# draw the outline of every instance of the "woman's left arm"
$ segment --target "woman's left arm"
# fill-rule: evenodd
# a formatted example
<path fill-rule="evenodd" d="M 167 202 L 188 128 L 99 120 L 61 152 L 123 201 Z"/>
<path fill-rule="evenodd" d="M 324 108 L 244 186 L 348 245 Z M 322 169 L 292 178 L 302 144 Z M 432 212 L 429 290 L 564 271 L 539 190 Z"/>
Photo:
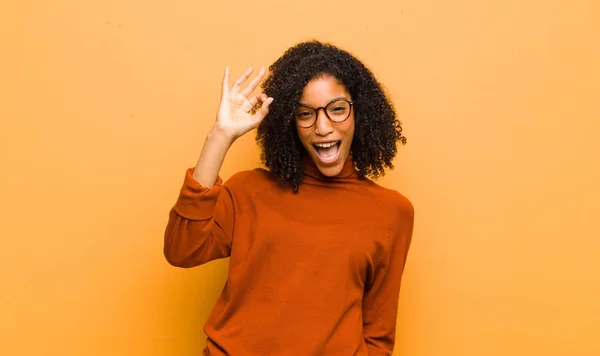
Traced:
<path fill-rule="evenodd" d="M 391 356 L 394 347 L 399 293 L 403 271 L 411 241 L 414 221 L 414 209 L 410 204 L 404 207 L 399 223 L 399 227 L 392 238 L 387 256 L 376 265 L 372 282 L 365 291 L 363 298 L 363 334 L 367 347 L 369 356 Z"/>

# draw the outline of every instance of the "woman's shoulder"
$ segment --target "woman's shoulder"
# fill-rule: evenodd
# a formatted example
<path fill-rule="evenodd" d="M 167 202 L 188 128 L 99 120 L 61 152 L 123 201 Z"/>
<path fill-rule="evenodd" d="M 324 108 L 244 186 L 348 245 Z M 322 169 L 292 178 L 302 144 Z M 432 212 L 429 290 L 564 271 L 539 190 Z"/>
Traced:
<path fill-rule="evenodd" d="M 228 187 L 231 190 L 238 192 L 254 193 L 261 190 L 273 188 L 275 185 L 279 186 L 279 179 L 269 172 L 269 171 L 262 168 L 255 168 L 255 169 L 240 171 L 234 174 L 228 179 L 225 181 L 224 186 Z"/>
<path fill-rule="evenodd" d="M 398 191 L 394 189 L 387 188 L 376 183 L 366 178 L 367 182 L 368 188 L 373 194 L 378 202 L 394 210 L 403 215 L 407 214 L 414 215 L 414 207 L 411 201 L 404 195 Z"/>

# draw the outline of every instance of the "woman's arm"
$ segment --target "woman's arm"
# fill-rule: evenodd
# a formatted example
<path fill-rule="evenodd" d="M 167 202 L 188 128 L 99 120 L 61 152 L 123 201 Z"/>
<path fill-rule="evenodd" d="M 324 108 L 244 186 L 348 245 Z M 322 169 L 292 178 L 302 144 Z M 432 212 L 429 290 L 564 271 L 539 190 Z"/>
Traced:
<path fill-rule="evenodd" d="M 200 184 L 206 187 L 212 187 L 217 180 L 219 172 L 224 160 L 226 153 L 236 139 L 257 127 L 268 112 L 268 108 L 273 99 L 261 94 L 252 97 L 248 97 L 263 79 L 265 75 L 265 69 L 261 68 L 259 74 L 242 91 L 241 86 L 253 72 L 251 66 L 229 89 L 229 68 L 225 69 L 222 87 L 221 99 L 216 122 L 208 135 L 194 171 L 193 176 Z M 260 103 L 260 107 L 256 112 L 252 112 Z"/>
<path fill-rule="evenodd" d="M 216 122 L 207 136 L 201 153 L 195 168 L 186 172 L 185 180 L 176 204 L 171 210 L 164 238 L 164 255 L 168 262 L 177 267 L 193 267 L 215 259 L 229 256 L 235 220 L 235 210 L 231 192 L 223 186 L 219 175 L 226 153 L 237 138 L 257 127 L 268 112 L 268 108 L 273 99 L 263 94 L 248 98 L 264 77 L 265 71 L 263 67 L 258 75 L 242 91 L 241 86 L 248 78 L 252 72 L 251 67 L 229 88 L 229 71 L 226 67 L 223 82 L 221 100 Z M 260 103 L 260 109 L 253 111 Z"/>
<path fill-rule="evenodd" d="M 414 208 L 407 199 L 400 209 L 397 217 L 398 227 L 388 247 L 385 259 L 381 260 L 376 268 L 372 282 L 367 288 L 363 297 L 363 334 L 367 347 L 369 356 L 391 356 L 395 343 L 395 335 L 399 294 L 402 276 L 412 238 L 414 219 Z"/>

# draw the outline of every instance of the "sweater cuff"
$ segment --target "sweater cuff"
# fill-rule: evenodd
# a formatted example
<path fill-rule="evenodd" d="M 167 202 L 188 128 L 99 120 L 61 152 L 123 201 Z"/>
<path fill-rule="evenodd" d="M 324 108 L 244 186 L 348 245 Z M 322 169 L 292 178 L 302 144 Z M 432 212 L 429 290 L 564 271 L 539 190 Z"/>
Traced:
<path fill-rule="evenodd" d="M 186 172 L 184 182 L 179 195 L 178 199 L 175 204 L 174 209 L 179 215 L 189 220 L 205 220 L 210 219 L 213 215 L 218 197 L 222 188 L 222 178 L 219 176 L 214 186 L 209 188 L 202 185 L 193 178 L 193 174 L 194 168 L 189 168 Z"/>

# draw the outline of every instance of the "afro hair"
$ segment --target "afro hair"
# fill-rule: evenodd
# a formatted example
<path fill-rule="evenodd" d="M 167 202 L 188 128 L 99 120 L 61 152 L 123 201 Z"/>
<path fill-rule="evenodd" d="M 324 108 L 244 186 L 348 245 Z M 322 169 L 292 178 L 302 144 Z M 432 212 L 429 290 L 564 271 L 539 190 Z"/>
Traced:
<path fill-rule="evenodd" d="M 275 99 L 269 108 L 269 112 L 258 127 L 256 139 L 262 150 L 261 158 L 264 165 L 275 175 L 279 177 L 282 185 L 291 184 L 296 193 L 304 176 L 303 157 L 305 150 L 297 135 L 294 113 L 304 88 L 310 80 L 325 75 L 331 75 L 346 87 L 354 103 L 355 130 L 351 148 L 351 154 L 354 166 L 360 177 L 377 178 L 385 174 L 385 167 L 393 168 L 392 161 L 397 152 L 397 140 L 405 145 L 406 139 L 402 134 L 402 127 L 396 116 L 393 106 L 373 74 L 362 62 L 346 51 L 333 45 L 313 41 L 298 44 L 290 48 L 276 61 L 269 68 L 271 73 L 261 85 L 266 95 Z"/>

